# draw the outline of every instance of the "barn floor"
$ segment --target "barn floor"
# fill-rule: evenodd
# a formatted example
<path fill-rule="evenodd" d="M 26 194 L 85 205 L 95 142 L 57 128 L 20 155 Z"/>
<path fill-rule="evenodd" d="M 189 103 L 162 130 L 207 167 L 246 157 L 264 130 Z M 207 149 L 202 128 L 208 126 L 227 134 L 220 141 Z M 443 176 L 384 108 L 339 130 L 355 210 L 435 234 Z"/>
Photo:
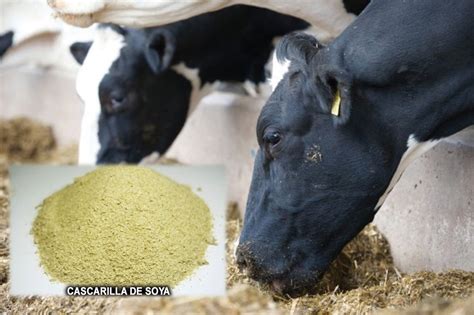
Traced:
<path fill-rule="evenodd" d="M 118 298 L 74 298 L 10 297 L 8 293 L 9 288 L 8 269 L 8 221 L 9 185 L 7 168 L 10 163 L 75 163 L 77 151 L 74 146 L 58 149 L 51 128 L 27 119 L 0 120 L 0 312 L 24 313 L 30 311 L 124 313 L 142 314 L 152 311 L 163 313 L 178 313 L 190 312 L 195 313 L 218 314 L 224 313 L 235 314 L 245 313 L 294 314 L 311 312 L 320 314 L 333 313 L 401 313 L 400 309 L 408 308 L 404 313 L 411 314 L 419 313 L 428 314 L 474 314 L 474 272 L 455 270 L 443 273 L 435 273 L 427 271 L 407 275 L 401 273 L 394 267 L 388 244 L 383 236 L 372 226 L 367 227 L 354 241 L 347 245 L 319 286 L 319 294 L 312 296 L 293 299 L 272 295 L 255 286 L 239 273 L 231 257 L 233 240 L 237 237 L 241 224 L 238 208 L 229 205 L 227 233 L 228 237 L 227 249 L 228 255 L 228 296 L 224 298 L 180 298 L 172 299 Z"/>

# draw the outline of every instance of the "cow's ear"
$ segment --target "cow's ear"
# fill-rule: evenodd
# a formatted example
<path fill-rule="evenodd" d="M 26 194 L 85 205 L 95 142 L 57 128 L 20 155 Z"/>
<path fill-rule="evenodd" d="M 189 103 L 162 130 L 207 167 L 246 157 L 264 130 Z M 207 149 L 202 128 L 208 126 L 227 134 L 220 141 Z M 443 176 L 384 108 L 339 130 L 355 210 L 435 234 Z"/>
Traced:
<path fill-rule="evenodd" d="M 13 41 L 14 33 L 13 31 L 9 31 L 5 33 L 0 35 L 0 57 L 2 57 L 5 52 L 13 45 Z"/>
<path fill-rule="evenodd" d="M 308 64 L 312 58 L 318 51 L 324 47 L 315 37 L 306 33 L 300 32 L 294 32 L 284 36 L 279 42 L 276 48 L 276 56 L 277 60 L 281 62 L 285 60 L 294 61 L 299 62 L 304 64 Z"/>
<path fill-rule="evenodd" d="M 170 31 L 163 29 L 154 30 L 150 35 L 145 48 L 145 57 L 150 68 L 156 74 L 160 73 L 165 70 L 169 67 L 172 61 L 176 47 L 175 37 Z"/>
<path fill-rule="evenodd" d="M 92 40 L 87 42 L 77 42 L 73 43 L 70 47 L 70 51 L 74 58 L 78 63 L 82 65 L 92 44 Z"/>
<path fill-rule="evenodd" d="M 348 122 L 351 116 L 352 102 L 351 88 L 352 84 L 352 79 L 344 70 L 337 68 L 335 69 L 331 64 L 325 64 L 321 66 L 316 66 L 317 70 L 316 82 L 311 85 L 316 87 L 317 92 L 316 95 L 319 104 L 323 112 L 331 115 L 336 125 L 344 124 Z"/>

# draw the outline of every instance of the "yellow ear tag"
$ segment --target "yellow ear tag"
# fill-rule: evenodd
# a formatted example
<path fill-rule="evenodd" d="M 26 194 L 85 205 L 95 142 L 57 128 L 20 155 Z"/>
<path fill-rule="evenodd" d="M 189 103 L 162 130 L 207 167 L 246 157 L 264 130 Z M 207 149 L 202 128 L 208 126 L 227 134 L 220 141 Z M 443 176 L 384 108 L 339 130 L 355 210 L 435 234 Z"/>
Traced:
<path fill-rule="evenodd" d="M 332 115 L 339 116 L 340 114 L 340 107 L 341 101 L 340 92 L 338 88 L 335 95 L 332 103 L 331 112 Z"/>

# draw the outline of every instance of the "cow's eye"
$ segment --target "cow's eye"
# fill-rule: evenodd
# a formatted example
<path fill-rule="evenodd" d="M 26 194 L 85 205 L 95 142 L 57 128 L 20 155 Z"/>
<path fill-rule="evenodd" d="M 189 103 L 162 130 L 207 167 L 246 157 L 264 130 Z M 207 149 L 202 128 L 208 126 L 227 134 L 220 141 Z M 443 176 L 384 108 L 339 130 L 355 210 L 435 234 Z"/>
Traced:
<path fill-rule="evenodd" d="M 273 132 L 267 133 L 265 134 L 264 139 L 263 139 L 265 143 L 273 146 L 278 144 L 281 140 L 281 136 L 279 132 L 275 131 L 271 131 Z"/>
<path fill-rule="evenodd" d="M 275 157 L 275 153 L 276 149 L 281 142 L 282 140 L 282 136 L 279 131 L 272 130 L 266 131 L 263 137 L 263 142 L 265 154 L 267 158 L 272 159 Z"/>
<path fill-rule="evenodd" d="M 106 98 L 105 99 L 103 104 L 107 113 L 112 114 L 114 114 L 122 112 L 126 110 L 128 105 L 127 98 L 125 94 L 119 92 L 113 92 Z"/>
<path fill-rule="evenodd" d="M 111 108 L 113 112 L 118 112 L 123 107 L 124 99 L 123 97 L 112 97 L 111 100 Z"/>

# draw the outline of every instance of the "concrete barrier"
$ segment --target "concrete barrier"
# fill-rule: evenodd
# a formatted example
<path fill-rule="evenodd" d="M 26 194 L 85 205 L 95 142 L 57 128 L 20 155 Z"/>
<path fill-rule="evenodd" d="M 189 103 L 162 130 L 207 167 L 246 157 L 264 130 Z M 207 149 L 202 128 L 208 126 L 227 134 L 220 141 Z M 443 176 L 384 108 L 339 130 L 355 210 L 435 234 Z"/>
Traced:
<path fill-rule="evenodd" d="M 73 73 L 68 73 L 52 71 L 50 69 L 26 65 L 25 66 L 8 68 L 0 71 L 0 118 L 11 118 L 19 116 L 27 116 L 52 126 L 59 145 L 66 145 L 78 142 L 80 131 L 80 121 L 83 107 L 81 102 L 75 91 L 75 77 Z"/>
<path fill-rule="evenodd" d="M 231 200 L 238 203 L 240 209 L 245 209 L 246 201 L 252 173 L 254 155 L 257 145 L 255 132 L 257 119 L 264 102 L 264 98 L 241 97 L 235 95 L 223 93 L 214 93 L 204 99 L 197 109 L 188 120 L 184 128 L 170 149 L 166 156 L 187 164 L 224 164 L 227 171 L 228 184 L 229 190 L 228 195 Z"/>
<path fill-rule="evenodd" d="M 455 268 L 474 271 L 474 146 L 443 141 L 412 163 L 394 188 L 376 217 L 375 222 L 381 231 L 389 240 L 396 266 L 405 272 L 410 272 L 428 269 L 439 271 Z M 474 137 L 469 137 L 465 141 L 472 141 Z"/>

